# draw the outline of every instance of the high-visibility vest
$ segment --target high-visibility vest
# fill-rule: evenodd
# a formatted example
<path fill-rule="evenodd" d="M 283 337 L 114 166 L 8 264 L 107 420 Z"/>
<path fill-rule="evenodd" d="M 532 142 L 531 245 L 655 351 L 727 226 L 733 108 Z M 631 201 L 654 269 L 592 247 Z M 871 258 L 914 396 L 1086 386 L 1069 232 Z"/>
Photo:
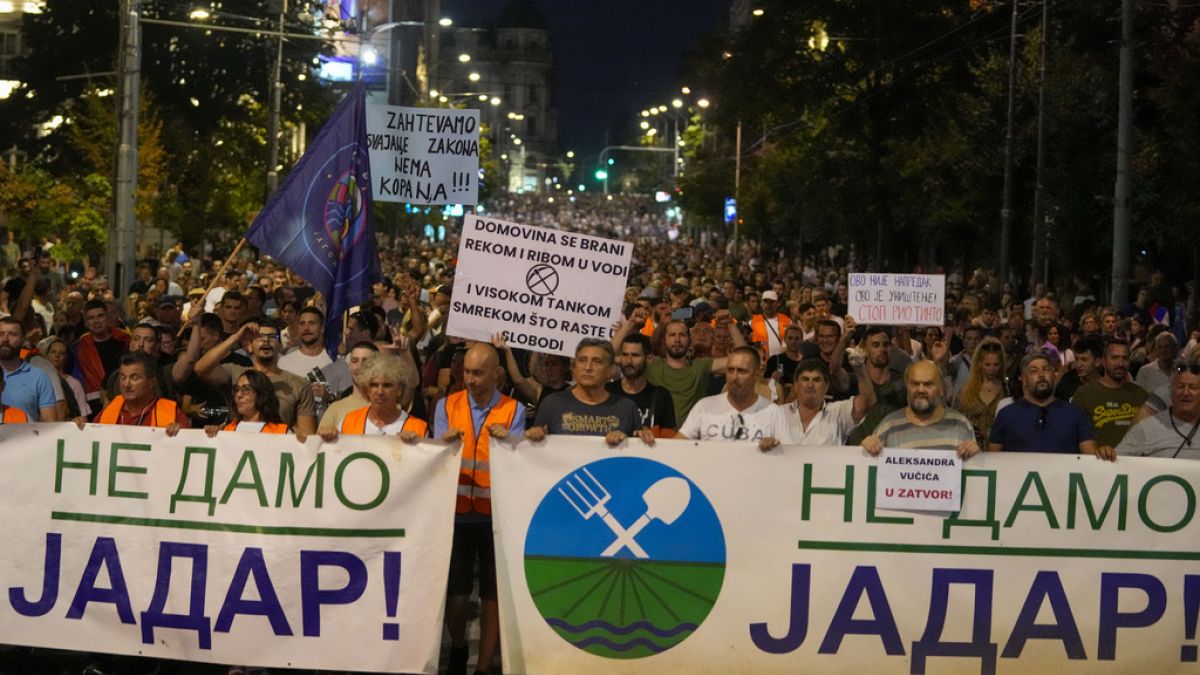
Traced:
<path fill-rule="evenodd" d="M 462 458 L 458 480 L 457 513 L 466 513 L 473 511 L 487 515 L 491 515 L 489 450 L 490 434 L 487 429 L 496 423 L 509 429 L 517 411 L 517 401 L 501 394 L 499 402 L 489 410 L 479 431 L 477 439 L 471 408 L 471 404 L 468 391 L 463 390 L 445 397 L 445 408 L 449 427 L 462 431 Z"/>
<path fill-rule="evenodd" d="M 641 330 L 641 334 L 649 337 L 653 337 L 656 327 L 652 317 L 646 319 Z"/>
<path fill-rule="evenodd" d="M 348 412 L 343 418 L 340 433 L 354 435 L 361 435 L 365 433 L 365 429 L 369 406 Z M 426 437 L 428 426 L 426 422 L 413 416 L 409 415 L 402 426 L 401 430 L 414 432 L 421 437 Z"/>
<path fill-rule="evenodd" d="M 149 426 L 156 427 L 165 427 L 176 422 L 178 414 L 178 406 L 175 401 L 159 397 L 154 403 Z M 96 421 L 100 424 L 116 424 L 125 402 L 124 396 L 118 395 L 105 407 Z"/>
<path fill-rule="evenodd" d="M 259 433 L 278 434 L 286 434 L 290 432 L 290 427 L 284 423 L 265 423 L 263 427 L 260 429 Z M 226 431 L 236 431 L 240 422 L 231 422 L 222 429 Z"/>
<path fill-rule="evenodd" d="M 29 421 L 28 417 L 22 409 L 9 406 L 6 406 L 3 411 L 2 420 L 2 424 L 28 423 Z"/>
<path fill-rule="evenodd" d="M 784 343 L 783 338 L 787 327 L 792 323 L 786 315 L 780 313 L 776 315 L 778 325 L 774 328 L 769 326 L 765 317 L 761 314 L 751 315 L 751 342 L 760 345 L 764 358 L 769 357 L 769 334 L 774 334 L 774 330 L 778 331 L 777 339 L 782 350 Z"/>

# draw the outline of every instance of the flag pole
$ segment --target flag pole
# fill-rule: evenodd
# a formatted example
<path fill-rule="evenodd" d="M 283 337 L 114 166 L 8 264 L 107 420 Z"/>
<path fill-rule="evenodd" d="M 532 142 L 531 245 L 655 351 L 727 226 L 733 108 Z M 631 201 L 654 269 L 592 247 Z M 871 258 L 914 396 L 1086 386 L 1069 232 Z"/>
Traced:
<path fill-rule="evenodd" d="M 203 297 L 206 298 L 223 276 L 227 268 L 243 247 L 248 241 L 243 236 L 219 269 L 217 273 L 211 281 L 208 286 Z M 191 319 L 190 313 L 187 321 L 182 322 L 176 337 L 181 337 Z"/>

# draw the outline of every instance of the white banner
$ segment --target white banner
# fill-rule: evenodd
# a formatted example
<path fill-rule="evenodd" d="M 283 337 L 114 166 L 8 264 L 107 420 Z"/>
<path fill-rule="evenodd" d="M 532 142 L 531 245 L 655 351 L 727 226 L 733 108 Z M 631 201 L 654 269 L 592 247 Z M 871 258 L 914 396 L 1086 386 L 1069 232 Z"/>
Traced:
<path fill-rule="evenodd" d="M 224 432 L 211 439 L 195 429 L 167 439 L 163 430 L 122 426 L 0 425 L 0 446 L 9 465 L 0 482 L 0 643 L 268 667 L 435 673 L 439 651 L 459 458 L 452 449 L 433 442 L 407 446 L 394 439 L 343 437 L 338 444 L 298 443 L 293 436 Z"/>
<path fill-rule="evenodd" d="M 876 496 L 878 507 L 888 509 L 934 511 L 946 513 L 959 510 L 962 462 L 954 451 L 884 448 L 878 460 L 878 481 Z"/>
<path fill-rule="evenodd" d="M 963 511 L 953 514 L 881 512 L 875 505 L 876 461 L 858 449 L 787 446 L 762 454 L 752 444 L 661 441 L 652 449 L 631 441 L 613 451 L 597 438 L 551 437 L 545 444 L 493 450 L 494 508 L 500 578 L 502 639 L 506 673 L 990 673 L 1196 673 L 1200 600 L 1200 552 L 1195 487 L 1200 481 L 1200 462 L 1121 458 L 1115 465 L 1084 456 L 999 453 L 976 456 L 964 464 Z"/>
<path fill-rule="evenodd" d="M 510 345 L 572 357 L 579 340 L 586 337 L 610 339 L 613 324 L 621 319 L 622 302 L 632 253 L 631 243 L 468 215 L 464 221 L 447 330 L 450 335 L 488 342 L 494 333 L 503 332 Z"/>
<path fill-rule="evenodd" d="M 479 110 L 416 108 L 369 104 L 365 107 L 373 199 L 377 201 L 404 202 L 421 205 L 476 204 L 478 200 L 479 144 Z"/>
<path fill-rule="evenodd" d="M 944 312 L 945 298 L 945 275 L 870 273 L 853 273 L 848 276 L 848 312 L 858 324 L 865 324 L 943 326 L 945 322 Z"/>

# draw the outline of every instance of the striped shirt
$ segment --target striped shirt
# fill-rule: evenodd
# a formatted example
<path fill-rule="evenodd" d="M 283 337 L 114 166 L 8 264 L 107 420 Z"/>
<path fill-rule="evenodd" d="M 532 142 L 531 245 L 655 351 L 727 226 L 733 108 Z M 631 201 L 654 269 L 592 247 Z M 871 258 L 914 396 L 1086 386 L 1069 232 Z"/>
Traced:
<path fill-rule="evenodd" d="M 881 439 L 883 447 L 913 449 L 955 450 L 961 442 L 974 439 L 974 433 L 971 423 L 959 412 L 946 407 L 944 417 L 935 423 L 923 426 L 912 423 L 906 416 L 906 409 L 897 410 L 887 415 L 880 423 L 873 434 Z"/>

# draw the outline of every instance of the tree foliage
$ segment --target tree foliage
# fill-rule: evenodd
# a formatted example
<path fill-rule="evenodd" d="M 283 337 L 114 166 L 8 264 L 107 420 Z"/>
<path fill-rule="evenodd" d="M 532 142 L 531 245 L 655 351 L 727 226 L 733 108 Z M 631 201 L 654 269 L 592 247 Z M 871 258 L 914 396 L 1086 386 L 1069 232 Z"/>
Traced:
<path fill-rule="evenodd" d="M 703 138 L 690 138 L 682 202 L 694 221 L 716 226 L 719 200 L 732 193 L 733 134 L 740 122 L 743 134 L 739 205 L 747 233 L 780 250 L 799 251 L 805 242 L 852 245 L 871 257 L 877 268 L 908 269 L 923 263 L 962 261 L 967 267 L 998 262 L 1012 3 L 995 0 L 939 0 L 914 4 L 882 0 L 766 0 L 763 17 L 713 39 L 691 60 L 689 78 L 716 103 L 705 115 Z M 1060 276 L 1090 270 L 1111 257 L 1112 198 L 1115 169 L 1119 3 L 1051 2 L 1048 35 L 1041 34 L 1042 2 L 1019 3 L 1013 135 L 1013 264 L 1019 278 L 1027 276 L 1032 244 L 1041 45 L 1047 39 L 1044 174 L 1042 180 L 1051 266 Z M 1186 267 L 1193 252 L 1177 243 L 1194 225 L 1198 209 L 1188 190 L 1200 173 L 1200 162 L 1191 150 L 1200 142 L 1200 27 L 1200 7 L 1185 3 L 1141 3 L 1135 19 L 1135 245 L 1167 269 Z"/>

